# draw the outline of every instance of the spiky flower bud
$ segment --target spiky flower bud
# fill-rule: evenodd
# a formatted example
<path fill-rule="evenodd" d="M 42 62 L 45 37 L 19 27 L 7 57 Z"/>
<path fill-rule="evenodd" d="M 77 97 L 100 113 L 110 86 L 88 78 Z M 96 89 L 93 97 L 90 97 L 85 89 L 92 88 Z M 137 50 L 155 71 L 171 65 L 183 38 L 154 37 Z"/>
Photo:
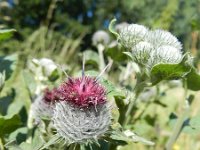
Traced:
<path fill-rule="evenodd" d="M 153 50 L 153 45 L 147 42 L 139 42 L 139 43 L 135 45 L 132 49 L 132 56 L 135 62 L 143 66 L 147 63 L 154 49 Z"/>
<path fill-rule="evenodd" d="M 110 114 L 109 109 L 106 104 L 100 105 L 99 104 L 96 108 L 94 107 L 90 107 L 86 109 L 82 109 L 78 107 L 74 107 L 74 105 L 70 104 L 66 101 L 62 101 L 58 103 L 56 103 L 56 107 L 54 110 L 53 120 L 54 126 L 57 131 L 57 134 L 62 138 L 68 143 L 84 143 L 88 142 L 95 141 L 107 131 L 110 123 L 111 122 L 111 118 Z"/>
<path fill-rule="evenodd" d="M 52 117 L 53 113 L 53 105 L 55 98 L 55 90 L 54 88 L 51 92 L 49 89 L 46 89 L 42 95 L 38 95 L 31 106 L 30 113 L 32 118 L 34 118 L 36 120 L 45 119 L 43 118 L 50 119 Z"/>
<path fill-rule="evenodd" d="M 104 45 L 108 45 L 110 41 L 110 37 L 108 33 L 102 30 L 98 30 L 100 31 L 95 32 L 92 37 L 92 41 L 93 45 L 98 45 L 100 43 Z"/>
<path fill-rule="evenodd" d="M 119 35 L 119 40 L 121 41 L 119 41 L 123 46 L 129 50 L 131 50 L 135 45 L 141 41 L 144 41 L 144 39 L 148 31 L 148 29 L 144 26 L 136 24 L 131 24 L 127 26 L 120 30 Z"/>
<path fill-rule="evenodd" d="M 68 143 L 81 143 L 90 142 L 95 140 L 102 135 L 107 131 L 111 121 L 111 116 L 108 104 L 106 100 L 106 91 L 102 85 L 98 83 L 96 79 L 91 77 L 84 77 L 80 78 L 70 78 L 63 84 L 57 89 L 57 94 L 58 100 L 55 104 L 54 114 L 52 119 L 54 126 L 57 131 L 57 135 L 63 139 Z"/>
<path fill-rule="evenodd" d="M 174 35 L 173 35 L 169 32 L 164 30 L 158 29 L 153 31 L 148 32 L 147 37 L 146 35 L 146 40 L 154 45 L 155 48 L 159 48 L 161 46 L 171 46 L 175 48 L 180 51 L 181 51 L 182 47 L 182 45 Z"/>
<path fill-rule="evenodd" d="M 182 59 L 182 55 L 181 51 L 175 48 L 176 47 L 168 46 L 162 46 L 160 47 L 153 52 L 151 58 L 149 59 L 149 63 L 148 63 L 150 67 L 154 66 L 154 65 L 162 63 L 167 64 L 173 64 L 180 63 Z"/>

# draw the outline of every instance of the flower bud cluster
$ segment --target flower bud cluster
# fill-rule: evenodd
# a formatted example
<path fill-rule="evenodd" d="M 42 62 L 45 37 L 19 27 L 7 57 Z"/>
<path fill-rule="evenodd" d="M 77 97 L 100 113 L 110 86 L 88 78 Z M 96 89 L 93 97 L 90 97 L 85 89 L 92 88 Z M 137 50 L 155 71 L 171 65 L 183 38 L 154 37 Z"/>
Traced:
<path fill-rule="evenodd" d="M 53 124 L 53 126 L 56 130 L 59 137 L 64 140 L 68 143 L 83 143 L 88 142 L 95 141 L 107 131 L 109 126 L 111 122 L 111 117 L 110 108 L 107 102 L 106 95 L 106 91 L 104 87 L 98 82 L 96 78 L 84 76 L 80 78 L 70 78 L 58 87 L 51 90 L 45 90 L 44 95 L 38 97 L 35 101 L 32 106 L 32 111 L 38 116 L 46 116 L 50 118 Z"/>
<path fill-rule="evenodd" d="M 132 52 L 132 56 L 135 62 L 139 64 L 139 65 L 143 67 L 144 66 L 151 69 L 154 65 L 162 63 L 171 64 L 179 63 L 182 59 L 182 55 L 181 48 L 182 50 L 182 45 L 175 36 L 173 36 L 170 32 L 162 30 L 150 30 L 145 27 L 145 26 L 134 24 L 129 24 L 119 31 L 119 41 L 127 50 L 131 50 Z"/>

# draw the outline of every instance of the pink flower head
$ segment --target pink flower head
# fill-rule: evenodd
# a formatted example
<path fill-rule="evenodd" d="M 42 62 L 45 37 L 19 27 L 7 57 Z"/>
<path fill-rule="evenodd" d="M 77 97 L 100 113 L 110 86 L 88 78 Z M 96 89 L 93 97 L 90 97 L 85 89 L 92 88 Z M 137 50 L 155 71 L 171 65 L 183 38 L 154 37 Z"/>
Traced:
<path fill-rule="evenodd" d="M 47 87 L 44 92 L 44 95 L 43 100 L 48 103 L 54 102 L 55 101 L 57 97 L 56 95 L 57 91 L 56 93 L 57 89 L 55 87 L 53 90 L 49 90 Z"/>
<path fill-rule="evenodd" d="M 82 108 L 88 107 L 91 106 L 95 106 L 95 107 L 100 104 L 104 104 L 106 101 L 106 91 L 104 87 L 100 84 L 98 82 L 95 77 L 82 76 L 84 77 L 76 78 L 70 78 L 60 86 L 57 90 L 57 95 L 60 101 L 61 100 L 70 102 L 73 104 Z"/>

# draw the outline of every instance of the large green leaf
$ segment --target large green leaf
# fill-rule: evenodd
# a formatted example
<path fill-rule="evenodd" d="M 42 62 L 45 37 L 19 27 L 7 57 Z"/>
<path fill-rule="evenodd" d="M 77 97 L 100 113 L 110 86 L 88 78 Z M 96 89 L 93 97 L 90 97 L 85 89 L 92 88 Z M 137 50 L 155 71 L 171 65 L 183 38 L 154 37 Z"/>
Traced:
<path fill-rule="evenodd" d="M 4 30 L 0 30 L 0 41 L 10 38 L 13 34 L 13 33 L 17 31 L 14 29 L 2 29 Z"/>
<path fill-rule="evenodd" d="M 116 124 L 112 126 L 112 130 L 110 134 L 110 140 L 113 142 L 117 142 L 117 141 L 122 144 L 128 143 L 132 143 L 132 142 L 136 143 L 140 142 L 146 145 L 150 145 L 150 146 L 154 145 L 154 143 L 150 141 L 145 139 L 146 138 L 141 137 L 129 130 L 123 131 L 121 127 L 118 123 L 114 123 Z"/>
<path fill-rule="evenodd" d="M 177 64 L 158 64 L 156 65 L 152 68 L 150 76 L 151 76 L 151 80 L 153 84 L 154 85 L 158 83 L 163 80 L 170 80 L 182 78 L 186 76 L 191 70 L 191 67 L 182 61 L 181 63 Z"/>
<path fill-rule="evenodd" d="M 86 50 L 85 52 L 84 50 L 85 62 L 86 64 L 95 66 L 97 69 L 99 65 L 99 57 L 97 53 L 91 50 Z"/>
<path fill-rule="evenodd" d="M 196 91 L 200 90 L 200 76 L 196 71 L 195 69 L 191 69 L 193 70 L 186 76 L 187 78 L 187 83 L 188 89 L 195 91 Z"/>
<path fill-rule="evenodd" d="M 107 56 L 109 56 L 115 61 L 122 62 L 126 61 L 128 57 L 127 56 L 124 52 L 123 54 L 124 50 L 123 47 L 122 47 L 116 43 L 115 45 L 111 46 L 108 47 L 105 52 Z"/>
<path fill-rule="evenodd" d="M 0 56 L 0 72 L 1 72 L 5 71 L 6 73 L 6 79 L 8 79 L 11 75 L 12 73 L 15 69 L 17 65 L 18 56 L 15 54 L 7 56 Z"/>
<path fill-rule="evenodd" d="M 18 128 L 21 124 L 21 121 L 19 115 L 15 114 L 17 115 L 9 116 L 10 115 L 6 116 L 0 116 L 0 137 L 5 136 L 3 135 L 8 134 L 12 132 Z"/>
<path fill-rule="evenodd" d="M 23 77 L 27 88 L 29 92 L 29 94 L 34 95 L 35 93 L 35 92 L 37 85 L 34 77 L 33 74 L 32 75 L 29 71 L 25 70 L 23 72 Z"/>

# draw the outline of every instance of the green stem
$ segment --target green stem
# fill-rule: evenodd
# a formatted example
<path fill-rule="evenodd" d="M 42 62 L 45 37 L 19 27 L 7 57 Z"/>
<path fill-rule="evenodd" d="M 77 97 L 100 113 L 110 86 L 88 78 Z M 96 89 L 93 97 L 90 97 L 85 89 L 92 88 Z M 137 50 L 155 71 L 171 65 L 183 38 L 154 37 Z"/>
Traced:
<path fill-rule="evenodd" d="M 0 150 L 4 150 L 4 139 L 2 138 L 0 138 Z"/>
<path fill-rule="evenodd" d="M 100 63 L 100 65 L 99 68 L 101 72 L 105 67 L 105 62 L 103 52 L 105 48 L 102 44 L 98 44 L 97 47 L 99 55 Z"/>
<path fill-rule="evenodd" d="M 187 86 L 185 82 L 185 100 L 184 107 L 184 111 L 180 117 L 178 119 L 173 130 L 172 134 L 169 139 L 165 147 L 166 149 L 167 150 L 171 150 L 174 144 L 178 138 L 181 132 L 185 119 L 189 116 L 189 112 L 190 108 L 189 107 L 189 103 L 187 97 Z"/>

